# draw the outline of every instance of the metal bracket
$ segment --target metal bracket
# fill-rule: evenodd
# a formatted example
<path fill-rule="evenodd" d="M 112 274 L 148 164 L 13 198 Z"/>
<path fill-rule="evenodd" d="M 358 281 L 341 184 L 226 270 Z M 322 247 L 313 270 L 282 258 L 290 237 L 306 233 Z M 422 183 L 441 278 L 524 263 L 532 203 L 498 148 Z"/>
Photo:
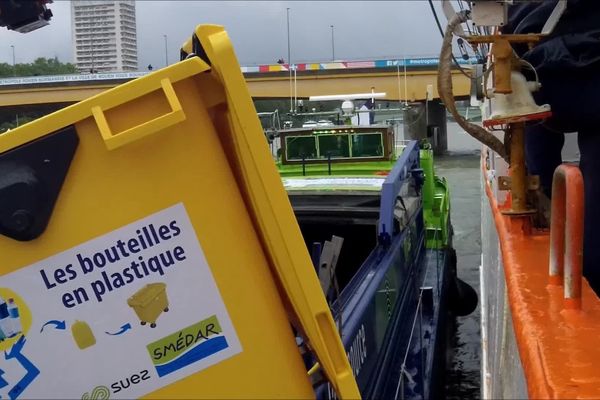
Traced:
<path fill-rule="evenodd" d="M 531 191 L 539 190 L 540 186 L 540 179 L 538 175 L 531 175 L 527 177 L 527 189 Z M 511 183 L 512 181 L 510 176 L 499 176 L 498 179 L 498 186 L 499 190 L 506 191 L 511 189 Z"/>
<path fill-rule="evenodd" d="M 493 1 L 483 1 L 480 0 L 476 1 L 472 1 L 472 18 L 474 23 L 479 26 L 502 26 L 506 23 L 507 17 L 507 9 L 504 3 Z"/>

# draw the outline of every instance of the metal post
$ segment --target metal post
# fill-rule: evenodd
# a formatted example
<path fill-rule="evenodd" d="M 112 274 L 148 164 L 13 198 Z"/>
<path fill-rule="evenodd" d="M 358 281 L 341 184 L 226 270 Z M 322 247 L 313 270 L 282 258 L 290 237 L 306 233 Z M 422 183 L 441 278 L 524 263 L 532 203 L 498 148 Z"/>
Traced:
<path fill-rule="evenodd" d="M 303 154 L 301 155 L 302 159 L 302 175 L 305 176 L 306 176 L 306 158 L 305 154 Z"/>
<path fill-rule="evenodd" d="M 298 112 L 297 111 L 298 102 L 297 97 L 297 69 L 295 65 L 293 67 L 294 85 L 294 113 Z"/>
<path fill-rule="evenodd" d="M 401 89 L 400 76 L 400 62 L 401 61 L 397 60 L 397 78 L 398 94 L 398 98 L 399 106 L 401 103 L 402 93 Z"/>
<path fill-rule="evenodd" d="M 90 24 L 90 36 L 91 58 L 91 68 L 90 73 L 95 73 L 94 66 L 95 68 L 94 57 L 94 35 L 95 15 L 95 9 L 96 8 L 92 7 L 91 12 L 92 18 Z"/>
<path fill-rule="evenodd" d="M 513 217 L 526 217 L 537 212 L 534 208 L 529 208 L 527 204 L 527 195 L 529 187 L 529 178 L 527 175 L 525 160 L 525 122 L 516 122 L 508 125 L 507 132 L 509 133 L 510 141 L 510 180 L 508 184 L 511 194 L 511 208 L 502 210 L 502 214 L 509 215 Z M 524 231 L 528 231 L 530 218 L 522 218 L 523 226 Z"/>
<path fill-rule="evenodd" d="M 15 50 L 15 46 L 13 45 L 9 46 L 12 48 L 12 60 L 13 72 L 13 76 L 16 76 L 16 65 Z"/>
<path fill-rule="evenodd" d="M 571 165 L 560 165 L 554 172 L 552 187 L 550 254 L 549 273 L 550 283 L 558 285 L 564 282 L 564 306 L 568 309 L 581 309 L 582 295 L 581 291 L 582 285 L 582 262 L 584 211 L 584 184 L 582 174 L 578 167 Z"/>
<path fill-rule="evenodd" d="M 332 61 L 335 61 L 335 52 L 334 35 L 334 25 L 330 25 L 331 31 L 331 36 L 332 54 Z"/>
<path fill-rule="evenodd" d="M 527 181 L 524 150 L 525 150 L 524 136 L 525 134 L 524 128 L 525 126 L 524 122 L 510 124 L 509 129 L 511 132 L 511 153 L 510 151 L 511 159 L 510 165 L 511 173 L 511 181 L 512 211 L 517 213 L 527 211 L 527 204 L 526 200 L 527 188 Z"/>
<path fill-rule="evenodd" d="M 290 33 L 290 7 L 286 8 L 287 24 L 287 43 L 288 57 L 288 61 L 287 59 L 289 73 L 290 91 L 290 113 L 294 112 L 293 111 L 293 92 L 292 81 L 291 56 Z"/>
<path fill-rule="evenodd" d="M 167 66 L 169 65 L 168 60 L 168 42 L 167 35 L 165 34 L 163 35 L 164 39 L 165 55 L 165 66 Z"/>
<path fill-rule="evenodd" d="M 404 78 L 404 80 L 405 107 L 406 106 L 408 106 L 407 84 L 407 72 L 406 57 L 403 57 Z"/>

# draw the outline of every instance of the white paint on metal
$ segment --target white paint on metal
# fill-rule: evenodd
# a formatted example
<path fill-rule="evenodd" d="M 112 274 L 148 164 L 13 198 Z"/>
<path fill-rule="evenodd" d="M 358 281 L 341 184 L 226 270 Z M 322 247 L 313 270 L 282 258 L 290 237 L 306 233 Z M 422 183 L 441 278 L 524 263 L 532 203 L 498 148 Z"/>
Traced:
<path fill-rule="evenodd" d="M 348 100 L 369 99 L 374 98 L 372 99 L 385 98 L 386 94 L 385 92 L 381 92 L 373 93 L 370 92 L 368 93 L 342 94 L 330 95 L 310 96 L 309 99 L 311 101 L 330 101 L 337 100 L 341 101 Z"/>
<path fill-rule="evenodd" d="M 482 294 L 487 293 L 483 270 L 484 266 L 484 258 L 482 253 L 481 255 L 481 263 L 479 267 L 480 275 L 480 287 L 481 297 L 480 301 L 481 317 L 480 321 L 481 327 L 481 352 L 482 356 L 481 361 L 481 382 L 482 398 L 487 399 L 491 398 L 490 387 L 490 381 L 491 375 L 488 369 L 488 364 L 486 361 L 488 358 L 488 312 L 487 297 Z"/>
<path fill-rule="evenodd" d="M 482 352 L 482 390 L 481 394 L 483 399 L 508 398 L 527 398 L 527 387 L 516 341 L 506 289 L 502 257 L 498 235 L 489 202 L 485 192 L 485 186 L 488 175 L 483 173 L 481 181 L 481 234 L 482 250 L 480 276 L 480 288 Z M 496 169 L 497 175 L 503 175 L 506 170 L 506 163 L 490 152 L 490 168 Z M 492 187 L 498 202 L 503 202 L 498 196 L 504 196 L 504 192 L 498 190 L 494 179 Z M 485 163 L 485 156 L 481 159 Z M 484 149 L 484 153 L 489 149 Z"/>

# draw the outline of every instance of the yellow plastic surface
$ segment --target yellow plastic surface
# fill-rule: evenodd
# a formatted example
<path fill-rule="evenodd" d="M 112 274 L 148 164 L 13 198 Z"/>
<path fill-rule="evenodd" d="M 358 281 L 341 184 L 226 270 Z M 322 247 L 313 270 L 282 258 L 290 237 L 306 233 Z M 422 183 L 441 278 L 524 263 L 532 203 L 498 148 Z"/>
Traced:
<path fill-rule="evenodd" d="M 183 44 L 180 51 L 182 52 L 180 53 L 186 53 L 184 54 L 189 55 L 191 52 L 192 54 L 192 40 L 191 38 L 187 40 Z"/>
<path fill-rule="evenodd" d="M 3 256 L 2 275 L 58 253 L 178 203 L 183 202 L 243 348 L 241 353 L 150 394 L 150 398 L 261 398 L 307 399 L 315 396 L 290 325 L 291 321 L 304 332 L 332 384 L 343 398 L 360 398 L 359 392 L 334 322 L 322 292 L 288 199 L 272 159 L 258 119 L 228 37 L 222 27 L 202 26 L 195 30 L 211 61 L 212 68 L 196 56 L 130 82 L 18 128 L 0 136 L 0 152 L 7 151 L 74 123 L 80 142 L 46 230 L 39 238 L 29 242 L 18 242 L 0 235 L 0 252 Z M 194 290 L 194 282 L 189 282 L 189 290 Z"/>
<path fill-rule="evenodd" d="M 169 112 L 121 132 L 116 134 L 113 133 L 108 123 L 102 106 L 96 106 L 92 107 L 92 112 L 102 136 L 108 149 L 111 150 L 167 128 L 185 119 L 185 115 L 169 79 L 165 78 L 160 81 L 159 88 L 149 85 L 143 88 L 143 92 L 129 92 L 119 98 L 113 98 L 111 102 L 103 107 L 109 109 L 119 106 L 144 95 L 162 88 L 170 108 Z"/>
<path fill-rule="evenodd" d="M 300 230 L 278 172 L 275 167 L 253 104 L 229 39 L 222 27 L 213 25 L 201 25 L 194 31 L 212 63 L 212 72 L 223 85 L 229 107 L 218 120 L 220 132 L 228 132 L 222 139 L 231 159 L 238 182 L 243 182 L 243 195 L 253 215 L 262 241 L 266 249 L 270 265 L 294 316 L 319 360 L 320 364 L 333 387 L 341 398 L 360 398 L 358 387 L 330 311 L 315 273 Z"/>

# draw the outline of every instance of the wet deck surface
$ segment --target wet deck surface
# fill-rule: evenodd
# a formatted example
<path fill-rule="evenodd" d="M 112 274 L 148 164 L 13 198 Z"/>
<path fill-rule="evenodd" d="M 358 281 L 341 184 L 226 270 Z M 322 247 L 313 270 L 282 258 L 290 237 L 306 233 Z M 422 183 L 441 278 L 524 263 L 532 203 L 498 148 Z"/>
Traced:
<path fill-rule="evenodd" d="M 479 266 L 481 262 L 480 211 L 480 203 L 481 199 L 479 175 L 480 161 L 479 155 L 455 155 L 435 158 L 436 173 L 440 176 L 446 177 L 449 183 L 451 192 L 451 218 L 454 229 L 454 246 L 457 251 L 458 259 L 458 276 L 477 290 L 479 295 Z M 447 383 L 446 390 L 448 399 L 480 399 L 480 311 L 478 306 L 474 313 L 466 317 L 458 317 L 456 323 L 456 334 L 454 338 L 454 349 L 451 363 L 446 368 Z"/>

